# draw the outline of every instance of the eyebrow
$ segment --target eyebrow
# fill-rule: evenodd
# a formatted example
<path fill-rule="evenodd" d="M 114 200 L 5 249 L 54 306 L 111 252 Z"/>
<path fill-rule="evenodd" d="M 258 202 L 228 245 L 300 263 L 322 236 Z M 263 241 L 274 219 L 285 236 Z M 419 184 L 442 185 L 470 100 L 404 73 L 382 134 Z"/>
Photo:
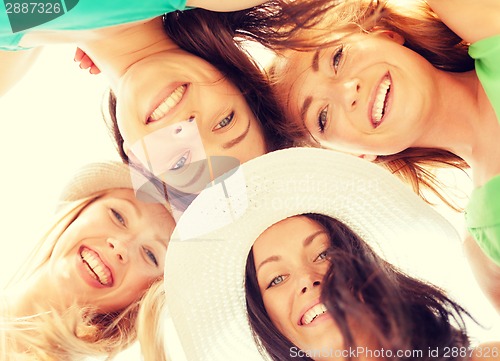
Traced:
<path fill-rule="evenodd" d="M 301 119 L 305 128 L 307 129 L 305 122 L 306 115 L 311 105 L 313 99 L 312 96 L 308 96 L 304 101 L 304 102 L 300 110 L 300 113 Z"/>
<path fill-rule="evenodd" d="M 316 50 L 313 56 L 311 65 L 313 72 L 318 72 L 319 70 L 319 61 L 320 49 Z"/>
<path fill-rule="evenodd" d="M 161 244 L 161 246 L 165 248 L 166 251 L 168 249 L 168 245 L 169 241 L 168 239 L 165 243 L 164 238 L 159 237 L 159 235 L 157 234 L 153 235 L 155 236 L 155 240 L 159 243 Z"/>
<path fill-rule="evenodd" d="M 124 201 L 130 205 L 136 214 L 137 218 L 142 217 L 142 213 L 135 203 L 129 200 L 123 198 L 123 202 Z"/>
<path fill-rule="evenodd" d="M 303 247 L 305 247 L 309 246 L 316 237 L 321 234 L 326 234 L 325 230 L 320 230 L 306 237 L 303 242 Z M 271 262 L 275 262 L 281 260 L 281 256 L 274 255 L 267 258 L 259 264 L 257 268 L 256 269 L 256 274 L 262 266 L 266 264 Z"/>
<path fill-rule="evenodd" d="M 313 99 L 312 96 L 308 96 L 304 101 L 304 102 L 300 110 L 300 115 L 303 122 L 305 128 L 308 129 L 305 125 L 305 118 Z M 313 72 L 318 72 L 319 70 L 319 59 L 320 51 L 319 49 L 315 51 L 315 52 L 312 59 L 311 66 Z"/>
<path fill-rule="evenodd" d="M 230 141 L 223 144 L 222 147 L 224 149 L 228 149 L 233 147 L 245 139 L 245 138 L 249 132 L 250 127 L 251 123 L 250 119 L 248 119 L 248 124 L 246 128 L 242 134 Z"/>

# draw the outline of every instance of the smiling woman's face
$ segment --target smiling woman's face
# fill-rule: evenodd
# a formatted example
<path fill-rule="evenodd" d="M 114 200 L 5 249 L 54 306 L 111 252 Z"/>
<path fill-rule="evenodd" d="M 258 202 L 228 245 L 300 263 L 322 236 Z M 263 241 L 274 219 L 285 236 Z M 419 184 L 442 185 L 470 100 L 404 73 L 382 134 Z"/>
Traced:
<path fill-rule="evenodd" d="M 168 241 L 175 225 L 172 217 L 163 205 L 143 202 L 136 199 L 133 191 L 128 189 L 117 189 L 109 192 L 86 207 L 65 230 L 60 237 L 51 255 L 49 262 L 50 281 L 60 290 L 65 300 L 57 300 L 65 305 L 74 302 L 81 305 L 92 305 L 104 312 L 119 310 L 135 301 L 147 289 L 150 284 L 163 275 L 164 263 Z"/>
<path fill-rule="evenodd" d="M 336 324 L 320 300 L 322 280 L 328 269 L 330 264 L 326 257 L 326 253 L 330 245 L 330 240 L 324 229 L 317 223 L 303 216 L 296 216 L 284 220 L 275 224 L 262 233 L 254 243 L 253 252 L 258 284 L 261 292 L 265 308 L 271 320 L 280 332 L 303 351 L 328 349 L 339 350 L 343 347 L 343 338 Z"/>
<path fill-rule="evenodd" d="M 156 54 L 137 63 L 130 67 L 120 81 L 116 91 L 117 107 L 116 112 L 119 129 L 124 140 L 124 147 L 132 161 L 137 161 L 158 177 L 168 171 L 178 189 L 179 185 L 189 183 L 190 179 L 199 169 L 189 170 L 189 166 L 213 156 L 223 156 L 235 159 L 242 163 L 265 153 L 266 149 L 263 133 L 259 123 L 239 90 L 222 76 L 214 67 L 202 59 L 181 50 Z M 185 172 L 182 180 L 176 179 L 175 173 Z M 194 189 L 179 189 L 191 193 Z"/>
<path fill-rule="evenodd" d="M 403 45 L 405 39 L 398 34 L 390 31 L 378 31 L 369 34 L 359 33 L 352 34 L 331 32 L 334 37 L 340 39 L 339 43 L 333 46 L 308 52 L 288 50 L 276 63 L 277 90 L 281 95 L 289 117 L 301 127 L 305 127 L 315 141 L 326 147 L 353 154 L 385 155 L 394 154 L 411 147 L 418 146 L 428 130 L 437 98 L 436 69 L 426 59 Z"/>

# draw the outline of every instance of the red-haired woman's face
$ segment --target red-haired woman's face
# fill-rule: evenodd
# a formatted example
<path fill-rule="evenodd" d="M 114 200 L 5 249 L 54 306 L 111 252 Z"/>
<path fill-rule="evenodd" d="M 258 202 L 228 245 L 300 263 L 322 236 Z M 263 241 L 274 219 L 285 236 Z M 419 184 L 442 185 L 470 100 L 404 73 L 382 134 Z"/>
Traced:
<path fill-rule="evenodd" d="M 281 94 L 291 119 L 304 125 L 315 140 L 328 148 L 355 154 L 385 155 L 397 153 L 409 147 L 418 146 L 427 128 L 425 123 L 432 119 L 432 108 L 436 102 L 436 80 L 434 76 L 438 70 L 417 53 L 403 46 L 404 38 L 393 32 L 384 31 L 370 34 L 356 34 L 345 37 L 346 34 L 339 34 L 340 41 L 338 45 L 311 52 L 286 51 L 284 55 L 276 64 L 277 89 Z"/>

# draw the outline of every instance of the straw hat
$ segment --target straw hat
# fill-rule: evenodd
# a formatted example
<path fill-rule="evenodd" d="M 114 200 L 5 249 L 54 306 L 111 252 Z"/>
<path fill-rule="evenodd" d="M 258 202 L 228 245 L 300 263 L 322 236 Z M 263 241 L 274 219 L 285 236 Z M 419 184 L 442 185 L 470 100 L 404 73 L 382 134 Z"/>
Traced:
<path fill-rule="evenodd" d="M 133 189 L 138 199 L 144 202 L 160 203 L 167 205 L 165 197 L 146 177 L 135 169 L 128 166 L 120 162 L 111 161 L 87 164 L 77 171 L 61 193 L 58 208 L 62 207 L 64 204 L 85 198 L 102 191 L 121 188 Z"/>
<path fill-rule="evenodd" d="M 438 262 L 441 258 L 431 252 L 432 245 L 445 239 L 459 242 L 458 234 L 450 224 L 417 196 L 402 182 L 381 167 L 355 157 L 327 150 L 307 148 L 294 148 L 270 153 L 241 165 L 238 170 L 218 184 L 203 191 L 194 201 L 180 219 L 172 236 L 167 253 L 165 271 L 165 285 L 168 309 L 188 361 L 233 360 L 253 361 L 262 359 L 253 340 L 247 318 L 244 287 L 245 266 L 247 257 L 254 241 L 270 226 L 288 217 L 306 213 L 318 213 L 335 218 L 346 224 L 386 260 L 409 272 L 416 271 L 422 263 Z"/>

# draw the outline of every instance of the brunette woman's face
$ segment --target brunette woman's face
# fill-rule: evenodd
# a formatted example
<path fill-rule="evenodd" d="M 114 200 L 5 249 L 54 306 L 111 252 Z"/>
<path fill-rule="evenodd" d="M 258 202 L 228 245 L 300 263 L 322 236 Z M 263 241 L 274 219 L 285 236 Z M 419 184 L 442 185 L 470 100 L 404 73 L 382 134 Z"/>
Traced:
<path fill-rule="evenodd" d="M 266 148 L 262 131 L 259 123 L 239 90 L 211 65 L 202 59 L 181 50 L 165 53 L 159 53 L 137 63 L 130 67 L 120 81 L 116 92 L 117 100 L 117 117 L 119 129 L 124 140 L 124 147 L 131 160 L 139 163 L 170 185 L 186 193 L 194 193 L 204 188 L 207 184 L 193 185 L 193 178 L 199 177 L 204 160 L 212 156 L 229 159 L 227 167 L 232 168 L 235 163 L 242 163 L 265 153 Z M 218 164 L 214 169 L 223 167 L 222 172 L 229 170 Z"/>
<path fill-rule="evenodd" d="M 118 189 L 111 191 L 94 201 L 81 211 L 77 217 L 65 230 L 60 237 L 49 260 L 49 270 L 51 279 L 61 291 L 63 304 L 70 304 L 75 301 L 79 304 L 95 306 L 103 312 L 119 310 L 137 300 L 154 281 L 162 276 L 167 245 L 175 225 L 173 219 L 164 206 L 154 203 L 144 203 L 136 199 L 133 191 L 128 189 Z"/>
<path fill-rule="evenodd" d="M 283 59 L 278 61 L 276 69 L 278 79 L 282 79 L 277 88 L 285 94 L 288 112 L 293 120 L 304 124 L 314 140 L 327 147 L 344 152 L 356 154 L 381 155 L 395 154 L 409 147 L 417 146 L 426 129 L 426 121 L 431 120 L 432 108 L 437 99 L 435 77 L 433 76 L 437 71 L 428 61 L 415 52 L 403 46 L 404 38 L 394 32 L 384 31 L 370 34 L 357 33 L 346 37 L 344 33 L 338 34 L 341 44 L 315 51 L 305 52 L 287 51 Z"/>
<path fill-rule="evenodd" d="M 303 351 L 324 350 L 341 350 L 343 346 L 343 339 L 340 332 L 335 323 L 320 300 L 322 280 L 328 269 L 330 264 L 326 257 L 326 253 L 330 245 L 330 241 L 328 236 L 319 224 L 303 216 L 296 216 L 276 223 L 261 234 L 254 244 L 253 252 L 258 284 L 261 292 L 265 308 L 272 322 L 282 334 Z"/>

